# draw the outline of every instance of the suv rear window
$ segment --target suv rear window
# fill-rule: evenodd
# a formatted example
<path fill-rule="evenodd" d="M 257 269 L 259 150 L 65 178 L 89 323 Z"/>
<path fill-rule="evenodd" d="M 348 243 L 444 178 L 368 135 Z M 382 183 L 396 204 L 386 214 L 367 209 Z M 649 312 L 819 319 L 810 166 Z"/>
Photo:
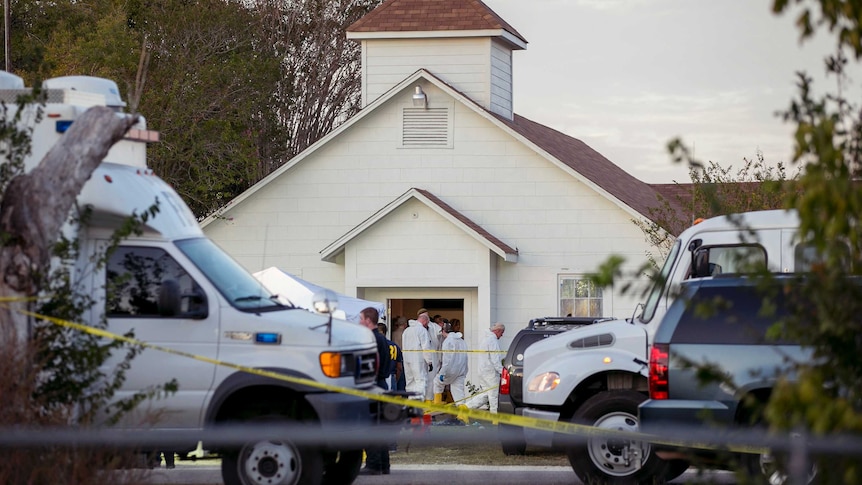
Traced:
<path fill-rule="evenodd" d="M 768 296 L 761 290 L 754 286 L 734 286 L 714 287 L 706 286 L 698 289 L 687 306 L 673 334 L 671 342 L 677 344 L 766 344 L 766 333 L 769 327 L 788 316 L 786 296 L 781 292 Z M 791 343 L 786 341 L 770 340 L 771 344 L 784 344 Z"/>
<path fill-rule="evenodd" d="M 536 342 L 555 334 L 537 332 L 535 333 L 524 333 L 518 341 L 516 346 L 512 346 L 516 351 L 511 358 L 511 364 L 520 366 L 523 365 L 524 353 L 527 347 Z"/>

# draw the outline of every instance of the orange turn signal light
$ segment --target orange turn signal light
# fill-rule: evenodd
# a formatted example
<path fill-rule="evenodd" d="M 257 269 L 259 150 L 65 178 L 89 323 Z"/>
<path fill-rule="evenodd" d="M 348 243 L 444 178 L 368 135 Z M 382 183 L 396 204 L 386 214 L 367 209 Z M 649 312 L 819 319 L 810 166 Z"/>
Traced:
<path fill-rule="evenodd" d="M 341 374 L 341 354 L 336 352 L 322 352 L 319 358 L 322 371 L 325 376 L 332 378 L 338 378 Z"/>

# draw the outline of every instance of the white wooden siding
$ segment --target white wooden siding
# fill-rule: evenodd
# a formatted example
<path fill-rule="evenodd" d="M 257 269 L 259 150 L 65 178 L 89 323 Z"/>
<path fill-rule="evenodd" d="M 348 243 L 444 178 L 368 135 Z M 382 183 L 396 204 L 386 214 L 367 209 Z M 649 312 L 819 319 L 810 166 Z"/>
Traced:
<path fill-rule="evenodd" d="M 613 252 L 626 256 L 630 270 L 640 265 L 648 248 L 641 233 L 627 213 L 459 102 L 453 104 L 454 129 L 452 149 L 400 149 L 400 111 L 411 104 L 409 89 L 386 104 L 240 204 L 226 211 L 223 218 L 208 225 L 204 231 L 252 272 L 275 265 L 311 281 L 340 291 L 407 285 L 414 287 L 470 286 L 477 288 L 484 325 L 499 319 L 515 330 L 535 317 L 553 315 L 557 307 L 557 275 L 561 273 L 588 273 Z M 518 263 L 505 263 L 470 237 L 452 230 L 453 226 L 421 206 L 410 203 L 349 243 L 339 265 L 320 261 L 320 251 L 413 186 L 428 190 L 520 252 Z M 630 316 L 636 300 L 611 294 L 607 311 L 617 316 Z M 344 264 L 350 257 L 356 274 L 347 286 Z M 404 218 L 415 209 L 419 212 L 418 222 Z M 444 96 L 440 90 L 427 89 L 429 96 Z"/>
<path fill-rule="evenodd" d="M 490 38 L 474 38 L 402 39 L 376 39 L 363 41 L 363 53 L 365 61 L 363 66 L 364 90 L 363 105 L 369 104 L 411 74 L 421 68 L 428 70 L 466 95 L 485 108 L 490 108 L 489 80 L 490 76 Z"/>
<path fill-rule="evenodd" d="M 512 50 L 497 42 L 491 42 L 491 49 L 490 94 L 490 110 L 509 119 L 513 119 L 513 77 Z"/>

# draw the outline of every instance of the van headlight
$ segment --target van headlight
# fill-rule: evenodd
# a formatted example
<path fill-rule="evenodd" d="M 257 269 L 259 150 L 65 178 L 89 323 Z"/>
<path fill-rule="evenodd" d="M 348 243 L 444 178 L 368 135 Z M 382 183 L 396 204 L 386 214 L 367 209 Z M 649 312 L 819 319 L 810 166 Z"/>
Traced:
<path fill-rule="evenodd" d="M 527 390 L 530 392 L 545 392 L 554 390 L 560 382 L 560 375 L 555 372 L 547 372 L 533 377 L 528 384 Z"/>

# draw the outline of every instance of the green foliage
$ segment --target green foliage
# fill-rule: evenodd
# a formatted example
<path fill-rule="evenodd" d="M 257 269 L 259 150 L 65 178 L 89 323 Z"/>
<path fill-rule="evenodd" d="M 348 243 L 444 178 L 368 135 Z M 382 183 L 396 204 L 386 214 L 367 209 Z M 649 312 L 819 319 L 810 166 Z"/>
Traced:
<path fill-rule="evenodd" d="M 150 167 L 175 188 L 199 219 L 209 215 L 334 128 L 359 109 L 359 43 L 346 40 L 344 29 L 379 4 L 381 0 L 275 0 L 250 3 L 237 0 L 129 0 L 60 1 L 17 0 L 12 10 L 12 69 L 30 84 L 49 77 L 76 74 L 113 78 L 125 93 L 124 98 L 135 109 L 147 115 L 150 128 L 161 132 L 161 142 L 150 147 Z"/>
<path fill-rule="evenodd" d="M 44 96 L 38 89 L 30 93 L 19 95 L 16 100 L 17 106 L 29 106 L 29 108 L 21 109 L 13 109 L 4 102 L 0 102 L 0 162 L 0 194 L 4 193 L 11 179 L 23 173 L 25 158 L 31 153 L 32 145 L 31 140 L 34 127 L 42 118 L 44 104 L 41 100 Z"/>
<path fill-rule="evenodd" d="M 773 12 L 782 13 L 792 9 L 794 4 L 801 5 L 796 21 L 796 25 L 800 33 L 800 40 L 810 39 L 821 26 L 825 26 L 835 37 L 838 49 L 849 48 L 858 60 L 862 55 L 862 26 L 859 21 L 862 17 L 862 3 L 854 0 L 773 0 Z M 811 4 L 819 5 L 819 15 L 812 10 Z"/>
<path fill-rule="evenodd" d="M 854 1 L 819 0 L 807 3 L 820 4 L 820 17 L 814 20 L 809 6 L 805 6 L 797 22 L 802 38 L 809 38 L 818 26 L 825 25 L 837 38 L 838 52 L 825 60 L 828 75 L 836 81 L 836 91 L 822 96 L 814 96 L 810 77 L 802 73 L 798 74 L 798 94 L 784 114 L 785 120 L 796 124 L 794 161 L 805 168 L 799 180 L 800 190 L 791 195 L 789 201 L 799 212 L 801 234 L 817 248 L 820 260 L 806 279 L 805 291 L 807 304 L 796 309 L 784 332 L 809 345 L 815 355 L 812 362 L 797 365 L 798 379 L 781 382 L 765 410 L 771 426 L 781 429 L 802 429 L 817 435 L 862 433 L 862 389 L 858 384 L 862 377 L 862 287 L 848 280 L 862 270 L 862 194 L 858 185 L 862 139 L 862 115 L 859 104 L 844 97 L 847 80 L 844 70 L 848 63 L 843 48 L 849 48 L 857 60 L 862 56 L 859 34 L 862 28 L 862 3 Z M 820 457 L 819 483 L 860 483 L 862 470 L 854 457 Z M 778 12 L 788 9 L 788 2 L 776 1 L 773 8 Z"/>
<path fill-rule="evenodd" d="M 196 215 L 202 217 L 214 211 L 268 173 L 268 168 L 278 165 L 285 153 L 286 140 L 276 114 L 278 103 L 274 90 L 280 81 L 280 64 L 275 52 L 259 36 L 261 20 L 255 12 L 234 1 L 208 0 L 187 1 L 164 0 L 140 5 L 135 24 L 146 33 L 150 60 L 140 108 L 149 118 L 149 124 L 162 132 L 161 142 L 150 147 L 150 166 L 177 190 Z"/>

